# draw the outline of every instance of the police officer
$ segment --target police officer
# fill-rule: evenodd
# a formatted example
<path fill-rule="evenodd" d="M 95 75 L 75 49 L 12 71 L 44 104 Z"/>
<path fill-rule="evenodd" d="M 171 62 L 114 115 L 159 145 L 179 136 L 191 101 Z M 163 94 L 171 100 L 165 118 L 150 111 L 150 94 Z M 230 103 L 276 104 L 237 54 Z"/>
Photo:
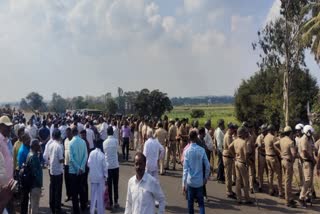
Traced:
<path fill-rule="evenodd" d="M 256 182 L 256 178 L 255 161 L 255 154 L 256 156 L 255 149 L 255 145 L 257 137 L 254 131 L 253 125 L 248 123 L 249 122 L 244 122 L 243 125 L 244 126 L 248 129 L 249 133 L 249 137 L 247 141 L 249 150 L 248 151 L 248 161 L 249 173 L 249 177 L 250 191 L 252 195 L 254 192 L 253 187 L 254 189 L 254 183 Z"/>
<path fill-rule="evenodd" d="M 275 192 L 273 184 L 273 179 L 275 172 L 277 175 L 278 187 L 279 193 L 279 197 L 283 197 L 282 176 L 282 174 L 280 162 L 280 153 L 276 149 L 274 144 L 276 141 L 274 134 L 275 129 L 273 125 L 269 125 L 268 128 L 268 133 L 265 137 L 264 139 L 266 154 L 266 160 L 268 168 L 269 174 L 268 178 L 269 184 L 269 194 L 274 197 L 275 193 Z"/>
<path fill-rule="evenodd" d="M 296 154 L 296 152 L 294 144 L 290 137 L 292 130 L 290 126 L 286 126 L 288 127 L 285 127 L 283 132 L 282 135 L 283 136 L 279 141 L 275 143 L 276 148 L 279 148 L 276 146 L 280 145 L 281 161 L 281 165 L 284 173 L 285 179 L 285 195 L 286 205 L 289 207 L 295 207 L 296 202 L 293 200 L 292 191 L 293 166 Z"/>
<path fill-rule="evenodd" d="M 228 198 L 236 199 L 236 195 L 232 190 L 232 172 L 234 165 L 234 161 L 235 155 L 233 150 L 229 150 L 229 146 L 233 141 L 233 135 L 236 131 L 235 126 L 231 123 L 229 124 L 228 125 L 228 129 L 224 137 L 223 152 L 223 159 L 225 174 L 226 193 Z"/>
<path fill-rule="evenodd" d="M 265 148 L 264 139 L 267 134 L 267 126 L 268 125 L 264 124 L 259 128 L 261 129 L 261 133 L 257 138 L 256 142 L 256 146 L 258 151 L 258 169 L 259 187 L 259 192 L 262 192 L 262 188 L 264 179 L 263 175 L 265 170 L 268 176 L 268 171 L 266 163 L 266 155 Z"/>
<path fill-rule="evenodd" d="M 157 124 L 158 128 L 155 133 L 155 137 L 159 140 L 160 144 L 165 148 L 165 153 L 164 157 L 160 160 L 160 175 L 164 175 L 165 174 L 164 169 L 164 165 L 165 159 L 167 152 L 167 146 L 168 136 L 168 132 L 163 128 L 163 124 L 160 122 Z"/>
<path fill-rule="evenodd" d="M 175 170 L 176 162 L 176 158 L 177 140 L 176 141 L 177 133 L 177 127 L 175 126 L 175 122 L 174 120 L 170 120 L 169 126 L 168 137 L 169 140 L 167 148 L 168 149 L 167 154 L 166 166 L 165 169 L 168 170 L 169 168 L 169 162 L 172 156 L 173 162 L 173 170 Z"/>
<path fill-rule="evenodd" d="M 310 200 L 311 199 L 306 200 L 309 194 L 312 189 L 313 181 L 313 177 L 314 167 L 316 163 L 314 156 L 313 142 L 313 138 L 312 136 L 314 132 L 314 130 L 311 125 L 306 125 L 303 130 L 304 134 L 302 138 L 301 137 L 300 145 L 301 151 L 300 156 L 302 160 L 303 164 L 304 184 L 301 190 L 299 201 L 302 207 L 306 208 L 306 201 Z"/>
<path fill-rule="evenodd" d="M 236 153 L 236 157 L 235 155 L 236 179 L 236 192 L 237 200 L 239 204 L 252 204 L 252 201 L 250 201 L 249 194 L 249 186 L 248 165 L 247 167 L 248 159 L 247 161 L 248 153 L 248 146 L 246 142 L 246 141 L 248 137 L 249 136 L 248 131 L 245 127 L 240 127 L 237 131 L 238 138 L 232 142 L 232 143 L 229 147 L 229 149 Z M 241 186 L 243 186 L 244 198 L 244 202 L 242 202 L 241 190 Z"/>

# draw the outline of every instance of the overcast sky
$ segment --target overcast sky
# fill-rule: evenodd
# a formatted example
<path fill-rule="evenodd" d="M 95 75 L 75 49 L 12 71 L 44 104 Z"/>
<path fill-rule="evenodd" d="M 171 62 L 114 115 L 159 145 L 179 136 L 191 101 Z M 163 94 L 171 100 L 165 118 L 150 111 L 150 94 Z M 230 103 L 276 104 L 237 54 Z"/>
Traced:
<path fill-rule="evenodd" d="M 54 91 L 65 97 L 79 95 L 100 95 L 110 91 L 115 96 L 118 85 L 125 90 L 139 90 L 143 88 L 158 89 L 174 96 L 223 95 L 233 95 L 241 80 L 247 78 L 257 70 L 257 53 L 252 51 L 251 43 L 257 39 L 256 32 L 279 13 L 279 0 L 176 0 L 27 0 L 0 0 L 0 63 L 1 85 L 0 102 L 11 101 L 18 101 L 32 91 L 37 91 L 49 100 Z M 319 68 L 314 62 L 313 58 L 309 57 L 308 64 L 313 74 L 320 80 Z"/>

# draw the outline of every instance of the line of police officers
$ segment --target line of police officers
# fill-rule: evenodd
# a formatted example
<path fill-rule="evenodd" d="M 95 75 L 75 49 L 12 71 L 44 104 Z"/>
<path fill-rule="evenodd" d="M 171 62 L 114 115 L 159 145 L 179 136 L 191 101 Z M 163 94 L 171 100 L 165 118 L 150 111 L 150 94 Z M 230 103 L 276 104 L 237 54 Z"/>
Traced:
<path fill-rule="evenodd" d="M 285 198 L 287 207 L 295 207 L 296 203 L 293 199 L 292 188 L 292 184 L 294 173 L 294 163 L 297 162 L 299 177 L 299 187 L 300 185 L 299 201 L 300 205 L 305 208 L 307 202 L 311 202 L 315 195 L 313 184 L 314 170 L 317 163 L 320 140 L 315 143 L 313 137 L 314 129 L 309 125 L 304 126 L 300 123 L 295 127 L 296 133 L 288 126 L 286 127 L 276 135 L 274 126 L 270 125 L 262 125 L 260 128 L 260 135 L 256 137 L 253 127 L 245 123 L 238 129 L 236 125 L 230 124 L 224 138 L 223 157 L 226 179 L 226 191 L 227 197 L 237 199 L 238 203 L 251 204 L 249 197 L 249 190 L 253 195 L 255 192 L 255 184 L 258 184 L 258 189 L 261 193 L 264 181 L 264 174 L 266 173 L 268 178 L 267 181 L 269 194 L 274 197 L 277 193 L 280 198 Z M 236 177 L 236 193 L 232 192 L 232 177 Z M 276 187 L 273 182 L 275 173 L 277 177 Z M 244 201 L 242 201 L 241 190 L 243 188 L 244 196 Z M 258 183 L 256 180 L 256 166 L 258 174 Z M 283 183 L 282 176 L 284 176 L 284 190 Z"/>

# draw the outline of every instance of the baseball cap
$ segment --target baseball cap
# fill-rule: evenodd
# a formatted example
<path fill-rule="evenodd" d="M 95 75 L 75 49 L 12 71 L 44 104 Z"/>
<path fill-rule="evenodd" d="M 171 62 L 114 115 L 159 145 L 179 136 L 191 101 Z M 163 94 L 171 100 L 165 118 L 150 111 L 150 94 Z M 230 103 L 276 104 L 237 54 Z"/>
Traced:
<path fill-rule="evenodd" d="M 1 117 L 0 118 L 0 124 L 3 124 L 7 126 L 12 126 L 13 125 L 9 117 L 7 116 L 3 116 Z"/>

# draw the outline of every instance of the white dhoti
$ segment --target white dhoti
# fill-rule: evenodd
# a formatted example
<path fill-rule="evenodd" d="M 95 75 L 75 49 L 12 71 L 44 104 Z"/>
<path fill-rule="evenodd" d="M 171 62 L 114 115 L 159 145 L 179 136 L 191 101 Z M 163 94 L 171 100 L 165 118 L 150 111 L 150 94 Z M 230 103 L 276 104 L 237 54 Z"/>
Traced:
<path fill-rule="evenodd" d="M 91 183 L 91 197 L 90 210 L 90 214 L 94 214 L 95 213 L 96 205 L 97 203 L 97 214 L 104 214 L 105 212 L 104 197 L 105 185 L 105 181 L 103 180 L 99 183 Z"/>

